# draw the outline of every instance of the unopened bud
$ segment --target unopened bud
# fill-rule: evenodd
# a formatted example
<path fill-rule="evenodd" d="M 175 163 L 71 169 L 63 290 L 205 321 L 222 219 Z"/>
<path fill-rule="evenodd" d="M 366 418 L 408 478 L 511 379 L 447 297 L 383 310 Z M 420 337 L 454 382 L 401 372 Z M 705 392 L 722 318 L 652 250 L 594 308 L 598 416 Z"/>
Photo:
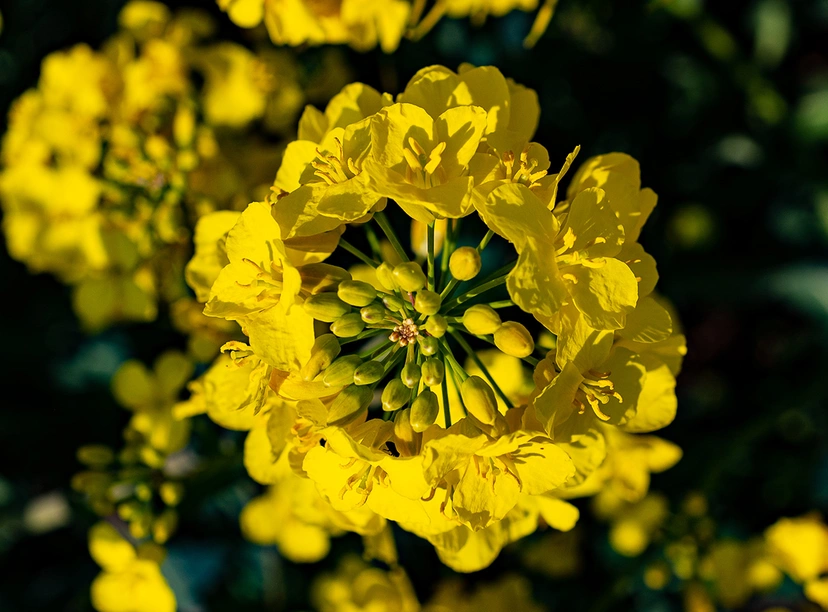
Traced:
<path fill-rule="evenodd" d="M 340 282 L 337 292 L 338 297 L 344 302 L 356 307 L 364 307 L 371 303 L 376 297 L 377 293 L 375 288 L 369 284 L 361 281 L 351 280 Z"/>
<path fill-rule="evenodd" d="M 389 313 L 383 305 L 376 303 L 363 307 L 360 311 L 361 319 L 367 324 L 376 324 L 382 322 L 386 318 Z"/>
<path fill-rule="evenodd" d="M 470 280 L 477 276 L 481 268 L 481 260 L 479 252 L 476 248 L 465 246 L 457 249 L 451 254 L 449 262 L 449 268 L 452 275 L 455 279 L 462 281 Z"/>
<path fill-rule="evenodd" d="M 167 542 L 170 537 L 176 530 L 178 522 L 178 515 L 176 511 L 172 509 L 167 509 L 152 522 L 152 537 L 155 542 L 162 545 Z"/>
<path fill-rule="evenodd" d="M 387 309 L 395 312 L 399 312 L 403 310 L 403 301 L 398 297 L 394 295 L 385 295 L 382 299 L 384 305 Z"/>
<path fill-rule="evenodd" d="M 398 378 L 393 378 L 386 386 L 383 391 L 381 398 L 383 410 L 389 412 L 397 410 L 401 408 L 409 401 L 411 394 L 410 389 Z"/>
<path fill-rule="evenodd" d="M 424 355 L 429 356 L 435 355 L 439 349 L 439 343 L 436 337 L 420 335 L 417 338 L 420 348 L 420 350 Z"/>
<path fill-rule="evenodd" d="M 376 272 L 377 278 L 381 285 L 390 291 L 394 291 L 398 287 L 393 275 L 393 268 L 387 263 L 384 262 L 377 267 Z"/>
<path fill-rule="evenodd" d="M 436 338 L 441 338 L 446 332 L 448 325 L 447 321 L 444 316 L 437 314 L 430 316 L 426 322 L 425 328 L 428 333 Z"/>
<path fill-rule="evenodd" d="M 442 301 L 440 295 L 430 290 L 421 290 L 417 292 L 415 299 L 414 306 L 416 311 L 426 315 L 434 315 L 439 311 Z"/>
<path fill-rule="evenodd" d="M 467 309 L 463 315 L 462 320 L 464 326 L 471 334 L 480 335 L 494 334 L 501 325 L 501 319 L 497 312 L 489 306 L 484 304 L 477 304 Z"/>
<path fill-rule="evenodd" d="M 359 365 L 354 372 L 354 383 L 357 385 L 369 385 L 374 383 L 381 379 L 385 372 L 384 366 L 380 361 L 372 360 Z"/>
<path fill-rule="evenodd" d="M 529 356 L 534 350 L 534 341 L 529 331 L 522 324 L 512 321 L 508 321 L 503 323 L 501 327 L 494 333 L 494 343 L 502 352 L 513 357 L 522 358 Z"/>
<path fill-rule="evenodd" d="M 409 388 L 413 388 L 417 386 L 421 377 L 421 370 L 419 365 L 412 361 L 406 364 L 402 369 L 400 377 L 403 383 Z"/>
<path fill-rule="evenodd" d="M 179 504 L 183 497 L 184 493 L 184 488 L 182 484 L 176 482 L 166 481 L 161 484 L 159 491 L 160 497 L 167 506 L 175 506 Z"/>
<path fill-rule="evenodd" d="M 412 429 L 417 432 L 422 432 L 426 430 L 432 423 L 433 425 L 439 411 L 439 403 L 436 394 L 430 390 L 426 389 L 416 397 L 411 407 L 410 420 Z"/>
<path fill-rule="evenodd" d="M 325 334 L 317 337 L 311 349 L 311 355 L 308 361 L 303 367 L 300 373 L 304 381 L 308 381 L 312 380 L 323 370 L 328 367 L 339 354 L 341 349 L 339 342 L 333 334 Z"/>
<path fill-rule="evenodd" d="M 406 262 L 398 265 L 394 268 L 393 275 L 396 282 L 402 289 L 408 292 L 414 292 L 419 290 L 425 286 L 427 280 L 420 265 L 414 262 Z"/>
<path fill-rule="evenodd" d="M 355 421 L 364 414 L 373 396 L 372 388 L 365 386 L 350 385 L 343 390 L 334 400 L 329 410 L 327 420 L 327 425 L 332 426 L 343 426 Z"/>
<path fill-rule="evenodd" d="M 363 361 L 356 355 L 347 355 L 336 360 L 324 371 L 323 382 L 327 387 L 340 387 L 354 383 L 354 373 L 356 369 Z"/>
<path fill-rule="evenodd" d="M 330 264 L 319 262 L 320 263 L 304 264 L 300 269 L 302 288 L 310 294 L 319 294 L 325 292 L 331 292 L 335 291 L 341 282 L 352 279 L 351 275 L 347 270 Z"/>
<path fill-rule="evenodd" d="M 434 358 L 430 358 L 425 361 L 421 367 L 421 371 L 424 384 L 429 387 L 442 384 L 445 373 L 445 366 L 441 360 Z"/>
<path fill-rule="evenodd" d="M 488 383 L 478 376 L 471 376 L 461 383 L 460 391 L 463 402 L 468 412 L 484 424 L 491 425 L 495 423 L 496 415 L 498 414 L 497 405 L 493 390 Z"/>
<path fill-rule="evenodd" d="M 320 321 L 330 323 L 350 312 L 351 308 L 334 293 L 322 293 L 309 296 L 304 302 L 303 307 L 307 314 Z"/>
<path fill-rule="evenodd" d="M 114 459 L 114 454 L 111 448 L 104 445 L 85 445 L 77 449 L 77 457 L 78 461 L 88 466 L 101 468 L 111 463 Z"/>
<path fill-rule="evenodd" d="M 331 332 L 336 336 L 343 338 L 347 338 L 355 336 L 362 332 L 366 324 L 362 319 L 360 313 L 350 313 L 341 317 L 332 323 L 330 327 Z"/>
<path fill-rule="evenodd" d="M 416 433 L 412 428 L 410 420 L 411 408 L 406 408 L 396 413 L 394 419 L 394 433 L 397 439 L 404 442 L 409 443 L 413 442 Z"/>

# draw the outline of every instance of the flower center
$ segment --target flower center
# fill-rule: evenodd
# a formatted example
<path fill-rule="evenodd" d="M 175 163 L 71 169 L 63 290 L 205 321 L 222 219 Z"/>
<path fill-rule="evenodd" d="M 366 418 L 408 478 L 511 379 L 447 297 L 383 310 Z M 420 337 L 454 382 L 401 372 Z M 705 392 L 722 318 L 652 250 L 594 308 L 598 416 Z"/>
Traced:
<path fill-rule="evenodd" d="M 389 341 L 399 343 L 399 346 L 404 347 L 414 342 L 419 334 L 419 329 L 418 327 L 411 318 L 407 318 L 399 325 L 395 326 L 392 333 L 389 337 Z"/>

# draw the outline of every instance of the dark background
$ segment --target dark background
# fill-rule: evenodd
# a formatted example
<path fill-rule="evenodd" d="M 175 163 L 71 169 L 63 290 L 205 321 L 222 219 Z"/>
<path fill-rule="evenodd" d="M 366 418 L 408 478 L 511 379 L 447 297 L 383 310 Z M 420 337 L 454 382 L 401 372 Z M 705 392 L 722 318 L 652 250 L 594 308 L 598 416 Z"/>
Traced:
<path fill-rule="evenodd" d="M 679 416 L 661 435 L 684 448 L 684 458 L 673 470 L 654 477 L 652 488 L 667 494 L 675 508 L 689 491 L 703 491 L 720 534 L 742 537 L 758 534 L 778 518 L 828 508 L 828 255 L 828 0 L 673 1 L 562 0 L 548 32 L 531 52 L 520 45 L 532 17 L 518 12 L 475 28 L 464 21 L 444 21 L 419 44 L 404 42 L 394 55 L 346 53 L 358 79 L 395 94 L 418 68 L 431 64 L 491 64 L 539 93 L 543 113 L 537 138 L 558 161 L 580 143 L 582 160 L 597 153 L 624 151 L 641 161 L 643 183 L 659 193 L 659 205 L 642 235 L 642 244 L 658 259 L 661 290 L 678 307 L 690 348 L 678 386 Z M 152 325 L 123 326 L 92 337 L 84 336 L 72 313 L 68 289 L 47 275 L 32 276 L 0 248 L 0 336 L 3 344 L 0 372 L 0 611 L 89 610 L 88 586 L 98 570 L 86 550 L 86 530 L 96 519 L 69 488 L 78 445 L 101 442 L 117 446 L 128 415 L 109 396 L 108 379 L 122 361 L 133 356 L 150 363 L 164 348 L 185 346 L 163 317 Z M 238 435 L 218 431 L 205 420 L 197 420 L 196 449 L 208 456 L 220 446 L 232 451 L 213 475 L 198 482 L 183 509 L 182 528 L 170 545 L 171 580 L 184 610 L 272 610 L 307 608 L 308 581 L 322 568 L 331 568 L 341 551 L 360 548 L 356 535 L 335 540 L 332 556 L 318 565 L 298 566 L 282 560 L 274 549 L 245 544 L 236 526 L 238 510 L 256 489 L 243 475 Z M 37 81 L 40 61 L 48 53 L 82 41 L 96 46 L 115 31 L 121 0 L 88 0 L 76 3 L 41 0 L 1 0 L 4 27 L 0 39 L 0 132 L 9 103 Z M 679 610 L 681 598 L 675 587 L 655 594 L 640 585 L 641 559 L 625 560 L 608 549 L 605 527 L 583 511 L 585 574 L 559 583 L 533 575 L 536 596 L 554 610 Z M 399 542 L 401 558 L 423 601 L 448 570 L 439 566 L 429 544 L 403 535 Z M 66 500 L 68 515 L 60 527 L 42 534 L 31 528 L 32 501 L 52 493 Z M 506 550 L 492 567 L 467 579 L 489 580 L 517 563 L 516 551 Z M 199 4 L 218 18 L 221 37 L 243 41 L 243 34 L 210 1 Z M 762 609 L 764 600 L 753 600 L 746 609 Z"/>

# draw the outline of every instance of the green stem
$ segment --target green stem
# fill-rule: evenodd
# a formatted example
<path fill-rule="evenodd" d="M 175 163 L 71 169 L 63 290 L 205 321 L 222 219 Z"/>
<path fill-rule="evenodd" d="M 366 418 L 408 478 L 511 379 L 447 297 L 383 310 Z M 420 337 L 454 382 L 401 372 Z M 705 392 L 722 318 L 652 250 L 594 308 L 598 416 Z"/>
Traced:
<path fill-rule="evenodd" d="M 339 344 L 342 345 L 361 340 L 370 338 L 384 333 L 388 333 L 388 329 L 382 328 L 377 329 L 372 329 L 364 331 L 357 335 L 350 338 L 339 339 Z"/>
<path fill-rule="evenodd" d="M 372 226 L 368 223 L 363 223 L 362 226 L 366 234 L 367 239 L 372 250 L 374 257 L 379 261 L 383 260 L 381 248 L 378 237 Z"/>
<path fill-rule="evenodd" d="M 497 287 L 505 283 L 511 270 L 515 264 L 510 264 L 495 272 L 497 276 L 467 291 L 462 295 L 443 304 L 442 311 L 447 312 L 473 298 L 489 290 Z"/>
<path fill-rule="evenodd" d="M 450 254 L 454 249 L 454 242 L 457 228 L 455 225 L 459 226 L 459 220 L 448 220 L 447 222 L 446 235 L 444 240 L 441 263 L 440 286 L 447 282 L 446 281 L 448 273 L 448 266 Z"/>
<path fill-rule="evenodd" d="M 467 354 L 476 364 L 495 391 L 504 402 L 509 409 L 514 407 L 509 399 L 496 382 L 487 368 L 482 361 L 461 334 L 456 331 L 451 331 L 450 334 L 461 346 Z"/>
<path fill-rule="evenodd" d="M 448 395 L 447 382 L 448 376 L 444 375 L 441 387 L 442 391 L 443 409 L 446 430 L 452 426 L 451 418 L 451 414 Z M 444 369 L 448 370 L 445 358 L 443 358 Z"/>
<path fill-rule="evenodd" d="M 495 233 L 491 230 L 488 230 L 487 232 L 481 240 L 477 247 L 478 252 L 482 252 L 486 247 L 491 240 Z"/>
<path fill-rule="evenodd" d="M 377 268 L 379 264 L 343 238 L 340 238 L 339 245 L 343 247 L 347 251 L 365 263 L 374 268 Z"/>
<path fill-rule="evenodd" d="M 462 366 L 455 359 L 444 337 L 440 342 L 441 351 L 455 373 L 462 383 L 469 377 Z"/>
<path fill-rule="evenodd" d="M 434 249 L 435 247 L 434 222 L 428 225 L 427 231 L 428 263 L 428 289 L 433 292 L 435 288 L 435 258 Z"/>
<path fill-rule="evenodd" d="M 516 305 L 512 300 L 503 300 L 501 301 L 490 302 L 486 305 L 494 309 L 508 308 Z"/>
<path fill-rule="evenodd" d="M 397 237 L 388 219 L 383 212 L 374 213 L 374 218 L 377 222 L 390 242 L 400 258 L 404 262 L 410 261 L 403 246 Z"/>
<path fill-rule="evenodd" d="M 390 341 L 385 341 L 387 342 L 382 343 L 376 347 L 368 349 L 356 354 L 362 359 L 373 359 L 374 357 L 391 348 L 392 344 Z"/>

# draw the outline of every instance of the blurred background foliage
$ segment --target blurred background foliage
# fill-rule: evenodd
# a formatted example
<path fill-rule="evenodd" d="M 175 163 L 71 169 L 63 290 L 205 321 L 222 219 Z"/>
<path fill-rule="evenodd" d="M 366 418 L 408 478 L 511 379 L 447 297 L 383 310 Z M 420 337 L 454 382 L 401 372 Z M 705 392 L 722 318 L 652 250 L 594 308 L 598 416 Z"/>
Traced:
<path fill-rule="evenodd" d="M 828 508 L 828 256 L 828 0 L 561 0 L 549 30 L 532 51 L 521 46 L 533 16 L 517 12 L 475 28 L 466 21 L 444 20 L 420 43 L 404 42 L 395 54 L 343 52 L 354 78 L 395 94 L 418 68 L 431 64 L 491 64 L 538 92 L 543 110 L 537 138 L 559 160 L 580 143 L 583 158 L 609 151 L 625 151 L 641 161 L 643 183 L 659 193 L 659 204 L 641 239 L 660 264 L 660 291 L 675 303 L 688 337 L 689 351 L 678 385 L 679 411 L 676 421 L 660 435 L 682 446 L 685 456 L 675 468 L 653 477 L 652 490 L 664 493 L 676 512 L 692 491 L 703 494 L 719 536 L 750 537 L 780 518 Z M 109 393 L 109 377 L 129 357 L 150 363 L 165 349 L 185 346 L 164 315 L 155 323 L 118 327 L 94 336 L 84 335 L 72 313 L 69 289 L 48 275 L 31 276 L 2 250 L 0 261 L 4 354 L 0 382 L 5 395 L 0 425 L 0 610 L 90 610 L 88 586 L 98 570 L 86 551 L 86 532 L 95 519 L 68 484 L 79 468 L 74 451 L 82 444 L 103 443 L 118 447 L 127 416 Z M 247 544 L 239 535 L 238 511 L 257 490 L 241 467 L 241 436 L 197 417 L 194 453 L 202 468 L 181 507 L 181 526 L 164 569 L 183 610 L 307 610 L 312 575 L 331 569 L 344 551 L 361 549 L 356 535 L 336 539 L 328 560 L 305 567 L 283 561 L 274 549 Z M 76 4 L 44 0 L 4 0 L 0 5 L 0 132 L 10 102 L 37 81 L 40 61 L 48 53 L 82 41 L 97 46 L 114 31 L 122 0 L 87 0 Z M 675 583 L 657 591 L 648 587 L 644 569 L 662 554 L 658 545 L 636 559 L 621 558 L 609 545 L 606 526 L 584 511 L 576 534 L 582 572 L 562 580 L 548 579 L 536 563 L 530 571 L 536 599 L 552 610 L 681 610 L 681 590 Z M 400 558 L 422 600 L 430 595 L 438 577 L 450 575 L 424 541 L 401 538 Z M 531 553 L 529 542 L 506 549 L 491 568 L 466 578 L 469 583 L 490 580 Z M 241 41 L 252 35 L 238 29 L 210 2 L 193 3 L 215 14 L 222 38 Z M 757 610 L 799 599 L 783 586 L 773 599 L 753 600 L 746 609 Z M 670 525 L 660 537 L 666 542 L 683 527 Z M 297 52 L 302 61 L 313 62 L 316 54 Z"/>

